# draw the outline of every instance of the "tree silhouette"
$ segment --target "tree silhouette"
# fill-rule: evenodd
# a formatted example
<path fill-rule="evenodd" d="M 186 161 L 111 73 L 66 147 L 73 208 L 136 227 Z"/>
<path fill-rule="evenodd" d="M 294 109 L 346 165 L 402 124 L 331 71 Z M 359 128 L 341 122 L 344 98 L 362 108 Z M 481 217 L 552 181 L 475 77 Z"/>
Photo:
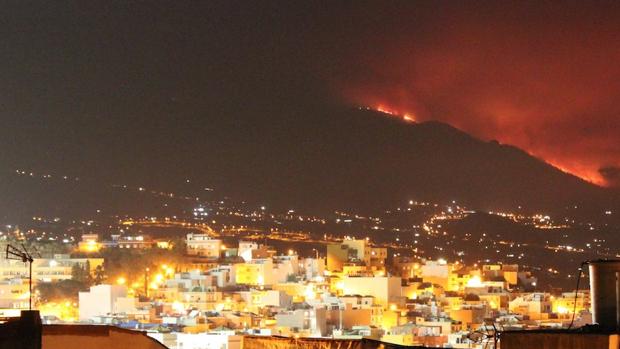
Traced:
<path fill-rule="evenodd" d="M 94 284 L 97 285 L 102 284 L 105 279 L 105 273 L 103 267 L 100 265 L 99 265 L 95 268 L 94 275 Z"/>

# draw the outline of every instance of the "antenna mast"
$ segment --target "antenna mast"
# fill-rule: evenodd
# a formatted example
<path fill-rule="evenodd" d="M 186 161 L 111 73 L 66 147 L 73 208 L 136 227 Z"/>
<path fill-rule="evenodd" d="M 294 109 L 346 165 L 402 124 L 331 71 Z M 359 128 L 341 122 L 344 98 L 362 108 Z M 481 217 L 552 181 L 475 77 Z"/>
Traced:
<path fill-rule="evenodd" d="M 29 264 L 29 310 L 32 310 L 32 296 L 33 298 L 32 289 L 32 266 L 33 258 L 22 243 L 22 246 L 23 251 L 9 244 L 8 244 L 6 248 L 6 259 L 15 260 L 19 260 L 23 262 Z"/>

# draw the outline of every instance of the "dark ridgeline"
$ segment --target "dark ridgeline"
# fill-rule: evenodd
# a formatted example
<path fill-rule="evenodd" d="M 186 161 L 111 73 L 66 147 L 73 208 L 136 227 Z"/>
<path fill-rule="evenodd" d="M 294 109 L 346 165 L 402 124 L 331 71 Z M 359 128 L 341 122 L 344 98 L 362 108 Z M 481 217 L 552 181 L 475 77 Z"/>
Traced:
<path fill-rule="evenodd" d="M 228 195 L 236 199 L 257 203 L 266 203 L 271 207 L 306 209 L 318 212 L 327 212 L 337 208 L 368 212 L 394 206 L 411 199 L 445 203 L 455 200 L 474 209 L 491 210 L 514 210 L 521 205 L 524 212 L 543 212 L 547 214 L 561 214 L 569 210 L 573 216 L 579 215 L 599 217 L 603 211 L 620 207 L 617 192 L 596 186 L 559 170 L 513 146 L 479 140 L 446 124 L 437 122 L 406 123 L 384 114 L 363 109 L 328 108 L 313 117 L 313 123 L 300 125 L 292 121 L 287 125 L 274 124 L 278 130 L 248 139 L 246 145 L 236 150 L 234 156 L 222 148 L 223 159 L 204 167 L 204 173 L 219 172 L 219 179 L 212 181 L 218 195 Z M 37 184 L 30 178 L 17 178 L 11 169 L 3 169 L 0 193 L 5 215 L 21 214 L 25 217 L 49 209 L 53 214 L 75 216 L 81 212 L 92 212 L 96 209 L 134 214 L 152 213 L 164 200 L 145 200 L 142 194 L 112 188 L 104 183 L 91 183 L 87 177 L 77 182 L 47 181 Z M 163 164 L 152 172 L 171 182 L 185 182 L 171 173 L 166 179 L 167 167 Z M 197 164 L 197 172 L 190 174 L 196 179 L 203 171 Z M 193 195 L 209 196 L 199 187 Z"/>
<path fill-rule="evenodd" d="M 505 208 L 512 209 L 521 206 L 528 210 L 560 211 L 566 207 L 576 205 L 589 208 L 598 213 L 615 202 L 617 207 L 617 195 L 559 170 L 513 146 L 479 140 L 444 123 L 428 122 L 417 124 L 404 123 L 376 112 L 354 110 L 335 115 L 323 127 L 336 127 L 343 130 L 337 137 L 331 137 L 333 133 L 316 131 L 312 139 L 295 148 L 301 154 L 288 160 L 293 163 L 281 167 L 282 174 L 263 179 L 275 187 L 276 183 L 290 183 L 290 188 L 278 190 L 287 196 L 299 191 L 296 202 L 315 202 L 316 206 L 329 205 L 344 207 L 356 206 L 362 209 L 384 207 L 410 198 L 443 202 L 456 200 L 476 208 L 494 210 Z M 313 153 L 322 153 L 320 157 L 308 155 Z M 305 159 L 319 159 L 315 164 Z M 280 159 L 273 159 L 274 167 Z"/>
<path fill-rule="evenodd" d="M 280 153 L 266 155 L 255 161 L 268 163 L 267 171 L 255 174 L 252 178 L 253 185 L 230 189 L 240 196 L 251 193 L 251 198 L 282 205 L 292 205 L 320 210 L 335 208 L 349 208 L 367 211 L 391 207 L 410 199 L 446 202 L 456 200 L 473 208 L 486 210 L 515 209 L 519 206 L 530 212 L 544 211 L 548 214 L 564 212 L 567 207 L 579 206 L 581 214 L 601 215 L 602 210 L 619 207 L 618 193 L 593 185 L 574 176 L 563 172 L 513 146 L 479 140 L 444 123 L 434 122 L 410 124 L 378 112 L 354 109 L 338 109 L 316 117 L 316 122 L 311 125 L 290 125 L 290 131 L 297 141 L 282 145 Z"/>

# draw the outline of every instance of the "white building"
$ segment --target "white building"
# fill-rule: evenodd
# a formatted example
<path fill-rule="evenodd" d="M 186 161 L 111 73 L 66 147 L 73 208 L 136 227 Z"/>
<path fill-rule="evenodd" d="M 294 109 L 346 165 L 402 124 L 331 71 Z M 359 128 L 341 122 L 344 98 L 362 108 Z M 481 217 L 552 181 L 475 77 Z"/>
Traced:
<path fill-rule="evenodd" d="M 275 290 L 258 290 L 252 289 L 254 290 L 238 292 L 241 297 L 246 303 L 248 308 L 257 307 L 257 308 L 270 306 L 280 308 L 289 308 L 292 304 L 292 297 L 288 295 L 283 291 Z"/>
<path fill-rule="evenodd" d="M 426 261 L 421 267 L 421 277 L 425 282 L 429 282 L 434 284 L 438 284 L 447 289 L 451 267 L 445 260 L 439 260 L 437 261 Z"/>
<path fill-rule="evenodd" d="M 123 285 L 95 285 L 97 286 L 92 286 L 88 292 L 79 292 L 79 321 L 89 321 L 92 317 L 100 315 L 112 314 L 117 312 L 116 307 L 116 303 L 119 298 L 127 297 L 127 288 Z"/>
<path fill-rule="evenodd" d="M 272 285 L 275 283 L 274 274 L 274 265 L 272 259 L 255 259 L 250 262 L 242 263 L 236 265 L 235 279 L 237 284 L 253 285 L 258 286 Z"/>
<path fill-rule="evenodd" d="M 186 236 L 187 254 L 192 255 L 203 256 L 211 258 L 219 258 L 222 247 L 222 241 L 218 239 L 213 239 L 207 234 L 195 234 L 191 233 Z"/>
<path fill-rule="evenodd" d="M 176 337 L 176 341 L 170 340 L 166 340 L 165 336 L 171 334 L 149 333 L 147 335 L 165 344 L 171 349 L 241 349 L 242 345 L 242 336 L 236 335 L 234 331 L 213 331 L 215 332 L 201 333 L 173 333 Z"/>
<path fill-rule="evenodd" d="M 509 302 L 509 308 L 510 312 L 523 315 L 527 315 L 534 320 L 539 320 L 545 318 L 548 314 L 552 312 L 552 304 L 549 293 L 531 293 L 529 294 L 525 294 L 516 298 Z"/>
<path fill-rule="evenodd" d="M 288 255 L 284 256 L 275 256 L 273 259 L 274 264 L 273 269 L 273 276 L 274 282 L 278 283 L 282 283 L 287 281 L 288 277 L 291 275 L 295 276 L 299 274 L 300 268 L 300 264 L 299 259 L 297 255 Z"/>
<path fill-rule="evenodd" d="M 307 280 L 315 280 L 318 276 L 318 278 L 322 278 L 324 274 L 325 270 L 325 258 L 304 258 L 300 265 L 301 269 L 302 267 L 302 272 Z"/>
<path fill-rule="evenodd" d="M 209 270 L 207 273 L 211 278 L 212 282 L 210 283 L 214 286 L 221 287 L 225 287 L 235 285 L 235 281 L 236 281 L 235 277 L 236 273 L 235 272 L 236 268 L 234 264 L 232 265 L 222 265 L 217 268 Z"/>
<path fill-rule="evenodd" d="M 254 250 L 258 250 L 259 246 L 257 242 L 240 241 L 239 244 L 238 251 L 238 255 L 242 258 L 247 262 L 251 260 L 252 260 L 252 254 Z"/>
<path fill-rule="evenodd" d="M 383 276 L 366 277 L 346 276 L 338 283 L 338 288 L 340 288 L 343 295 L 352 295 L 373 296 L 375 299 L 375 303 L 387 306 L 389 302 L 397 302 L 401 296 L 401 277 Z"/>
<path fill-rule="evenodd" d="M 302 333 L 306 336 L 317 337 L 321 337 L 327 334 L 326 309 L 298 309 L 291 311 L 286 311 L 275 315 L 276 322 L 282 334 L 286 335 L 292 333 Z"/>

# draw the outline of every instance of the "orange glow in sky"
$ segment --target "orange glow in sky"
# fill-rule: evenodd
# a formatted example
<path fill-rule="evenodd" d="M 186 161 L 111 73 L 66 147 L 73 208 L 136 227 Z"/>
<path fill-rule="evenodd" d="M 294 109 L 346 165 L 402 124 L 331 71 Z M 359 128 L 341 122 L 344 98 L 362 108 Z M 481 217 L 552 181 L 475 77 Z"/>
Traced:
<path fill-rule="evenodd" d="M 577 5 L 568 11 L 566 4 L 547 2 L 515 2 L 508 4 L 501 2 L 480 12 L 477 4 L 436 8 L 431 5 L 423 16 L 419 5 L 412 6 L 407 14 L 430 20 L 395 20 L 379 15 L 378 22 L 382 26 L 371 26 L 364 32 L 355 31 L 356 39 L 365 43 L 363 47 L 353 46 L 345 51 L 346 74 L 336 75 L 333 83 L 341 97 L 353 105 L 368 105 L 391 116 L 409 117 L 417 122 L 432 121 L 444 122 L 485 141 L 495 140 L 521 149 L 564 171 L 596 184 L 620 188 L 620 93 L 620 41 L 616 39 L 620 24 L 616 14 L 601 7 L 593 7 L 586 11 Z"/>

